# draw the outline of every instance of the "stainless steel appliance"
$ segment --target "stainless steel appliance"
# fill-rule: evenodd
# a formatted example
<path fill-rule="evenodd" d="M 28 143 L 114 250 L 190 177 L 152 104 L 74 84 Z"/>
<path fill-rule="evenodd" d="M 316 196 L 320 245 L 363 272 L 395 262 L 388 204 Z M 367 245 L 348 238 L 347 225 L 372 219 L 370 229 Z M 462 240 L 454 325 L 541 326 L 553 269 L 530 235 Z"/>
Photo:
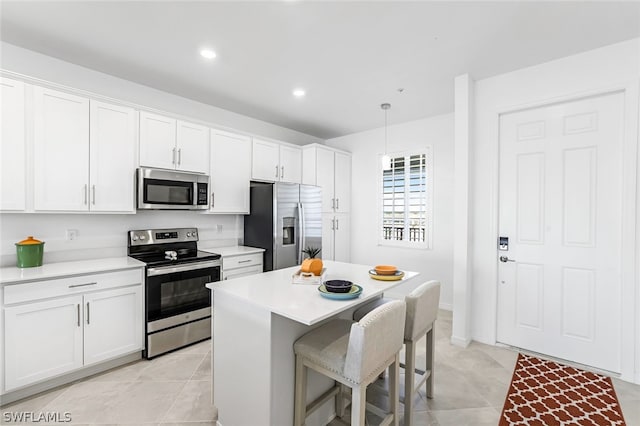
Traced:
<path fill-rule="evenodd" d="M 198 233 L 196 228 L 179 228 L 175 229 L 136 230 L 128 232 L 128 252 L 129 256 L 146 263 L 145 307 L 146 319 L 146 340 L 145 357 L 151 358 L 166 352 L 209 338 L 211 334 L 211 294 L 204 284 L 220 280 L 221 266 L 221 255 L 197 250 Z"/>
<path fill-rule="evenodd" d="M 251 182 L 250 187 L 250 215 L 244 217 L 244 245 L 265 248 L 264 270 L 268 271 L 293 266 L 300 264 L 303 258 L 302 250 L 308 247 L 322 247 L 322 209 L 321 188 L 316 186 L 294 184 L 288 183 L 273 183 Z"/>
<path fill-rule="evenodd" d="M 148 168 L 138 168 L 137 173 L 137 209 L 191 210 L 206 210 L 209 206 L 209 176 L 201 174 Z"/>

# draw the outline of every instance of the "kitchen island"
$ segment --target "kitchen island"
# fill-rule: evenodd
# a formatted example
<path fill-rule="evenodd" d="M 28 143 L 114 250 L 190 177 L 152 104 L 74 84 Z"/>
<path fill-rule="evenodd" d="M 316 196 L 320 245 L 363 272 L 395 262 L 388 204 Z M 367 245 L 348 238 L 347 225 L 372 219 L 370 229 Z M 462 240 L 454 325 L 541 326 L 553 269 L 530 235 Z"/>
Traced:
<path fill-rule="evenodd" d="M 331 300 L 320 296 L 316 284 L 292 284 L 292 276 L 299 268 L 293 267 L 206 285 L 212 290 L 213 322 L 212 326 L 213 362 L 213 403 L 218 409 L 218 421 L 221 426 L 268 425 L 279 426 L 293 424 L 295 361 L 293 344 L 300 336 L 332 319 L 349 318 L 357 307 L 382 295 L 387 290 L 413 279 L 418 286 L 417 273 L 406 271 L 401 281 L 380 281 L 369 278 L 370 266 L 329 261 L 325 261 L 326 279 L 346 279 L 362 287 L 362 293 L 358 298 L 350 300 Z M 310 370 L 308 380 L 308 397 L 310 401 L 331 387 L 332 381 Z M 331 400 L 306 420 L 308 426 L 325 424 L 336 414 Z"/>

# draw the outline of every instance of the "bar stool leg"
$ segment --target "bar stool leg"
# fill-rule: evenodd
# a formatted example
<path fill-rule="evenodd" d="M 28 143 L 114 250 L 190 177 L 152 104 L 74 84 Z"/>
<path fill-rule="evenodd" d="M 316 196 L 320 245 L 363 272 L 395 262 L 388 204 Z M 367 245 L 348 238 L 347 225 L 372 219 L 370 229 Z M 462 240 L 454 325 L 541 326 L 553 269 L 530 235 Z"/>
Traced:
<path fill-rule="evenodd" d="M 295 374 L 295 390 L 294 413 L 294 426 L 301 426 L 305 423 L 306 415 L 306 399 L 307 377 L 307 369 L 304 365 L 302 358 L 296 355 Z"/>
<path fill-rule="evenodd" d="M 351 426 L 365 426 L 366 397 L 366 386 L 361 384 L 352 388 L 351 421 Z"/>
<path fill-rule="evenodd" d="M 336 413 L 339 418 L 344 418 L 345 408 L 344 396 L 345 392 L 345 387 L 344 385 L 340 383 L 335 383 L 339 386 L 339 390 L 337 395 L 336 396 L 336 403 L 335 401 L 336 409 Z"/>
<path fill-rule="evenodd" d="M 405 384 L 404 407 L 404 426 L 411 426 L 413 423 L 414 395 L 415 385 L 415 369 L 416 363 L 415 342 L 406 340 L 405 343 Z"/>
<path fill-rule="evenodd" d="M 426 394 L 427 398 L 433 398 L 434 368 L 435 347 L 434 342 L 434 330 L 435 324 L 433 324 L 431 330 L 428 331 L 426 335 L 426 371 L 431 372 L 426 382 Z"/>
<path fill-rule="evenodd" d="M 399 424 L 399 362 L 400 364 L 399 354 L 396 354 L 394 363 L 389 367 L 389 384 L 390 410 L 393 415 L 393 425 L 398 426 Z"/>

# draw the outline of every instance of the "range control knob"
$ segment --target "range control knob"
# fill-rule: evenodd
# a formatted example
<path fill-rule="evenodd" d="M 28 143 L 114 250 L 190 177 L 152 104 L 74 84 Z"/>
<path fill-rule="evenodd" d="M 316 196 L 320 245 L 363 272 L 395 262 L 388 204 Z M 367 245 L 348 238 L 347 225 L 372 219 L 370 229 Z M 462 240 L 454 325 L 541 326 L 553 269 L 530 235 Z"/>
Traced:
<path fill-rule="evenodd" d="M 194 238 L 197 237 L 197 234 L 195 230 L 192 234 L 192 235 Z"/>
<path fill-rule="evenodd" d="M 133 235 L 132 239 L 133 241 L 137 241 L 139 239 L 137 235 Z"/>
<path fill-rule="evenodd" d="M 143 235 L 140 235 L 140 240 L 144 240 L 147 238 Z"/>
<path fill-rule="evenodd" d="M 191 237 L 191 232 L 187 232 L 186 235 L 187 237 Z"/>

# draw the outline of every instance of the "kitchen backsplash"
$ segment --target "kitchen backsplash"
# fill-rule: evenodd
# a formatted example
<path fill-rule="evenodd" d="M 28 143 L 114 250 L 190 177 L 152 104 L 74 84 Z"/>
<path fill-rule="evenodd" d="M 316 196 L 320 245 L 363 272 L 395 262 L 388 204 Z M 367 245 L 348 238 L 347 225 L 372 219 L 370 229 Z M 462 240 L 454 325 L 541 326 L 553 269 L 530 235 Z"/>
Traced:
<path fill-rule="evenodd" d="M 186 227 L 198 227 L 201 247 L 217 247 L 241 244 L 243 239 L 243 215 L 214 215 L 191 211 L 143 211 L 131 215 L 67 214 L 0 214 L 0 267 L 16 266 L 16 253 L 15 244 L 30 235 L 44 242 L 44 262 L 49 263 L 119 256 L 127 256 L 127 231 L 135 229 Z M 74 239 L 67 238 L 68 230 Z"/>

